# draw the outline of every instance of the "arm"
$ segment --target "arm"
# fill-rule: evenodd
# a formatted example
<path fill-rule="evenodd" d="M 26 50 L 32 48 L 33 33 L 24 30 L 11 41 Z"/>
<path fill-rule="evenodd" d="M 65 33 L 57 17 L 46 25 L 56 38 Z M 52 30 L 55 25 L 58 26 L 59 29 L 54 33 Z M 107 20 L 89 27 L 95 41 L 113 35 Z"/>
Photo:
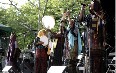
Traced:
<path fill-rule="evenodd" d="M 69 23 L 70 22 L 71 22 L 70 14 L 69 10 L 67 13 Z"/>
<path fill-rule="evenodd" d="M 56 34 L 57 33 L 53 32 L 49 29 L 46 30 L 52 34 Z"/>
<path fill-rule="evenodd" d="M 82 5 L 82 6 L 79 16 L 79 21 L 83 21 L 84 20 L 85 10 L 85 6 Z"/>
<path fill-rule="evenodd" d="M 64 21 L 66 18 L 67 14 L 66 10 L 65 10 L 62 15 L 61 21 L 62 19 Z"/>
<path fill-rule="evenodd" d="M 41 42 L 39 37 L 36 37 L 35 41 L 34 42 L 35 46 L 37 46 L 43 44 L 45 42 Z"/>
<path fill-rule="evenodd" d="M 55 34 L 51 37 L 56 38 L 62 37 L 62 34 L 58 33 L 56 34 Z"/>
<path fill-rule="evenodd" d="M 49 29 L 46 30 L 49 32 L 50 32 L 50 36 L 51 38 L 55 38 L 60 35 L 56 34 L 58 33 L 53 32 Z"/>
<path fill-rule="evenodd" d="M 36 45 L 40 45 L 45 43 L 40 41 L 36 43 Z"/>

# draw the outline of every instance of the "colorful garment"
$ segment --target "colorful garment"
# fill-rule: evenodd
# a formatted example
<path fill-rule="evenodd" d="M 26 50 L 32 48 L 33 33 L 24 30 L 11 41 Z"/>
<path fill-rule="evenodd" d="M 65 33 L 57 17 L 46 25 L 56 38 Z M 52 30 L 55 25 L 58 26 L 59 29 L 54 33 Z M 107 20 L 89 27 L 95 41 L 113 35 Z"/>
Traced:
<path fill-rule="evenodd" d="M 67 28 L 68 32 L 68 36 L 67 34 L 69 45 L 70 51 L 70 55 L 71 59 L 75 60 L 78 55 L 78 28 L 76 26 L 73 28 L 68 28 L 70 27 Z M 73 31 L 71 30 L 74 29 Z"/>
<path fill-rule="evenodd" d="M 49 43 L 44 43 L 44 47 L 42 44 L 38 45 L 36 45 L 36 51 L 35 55 L 36 53 L 36 57 L 35 60 L 36 58 L 35 63 L 35 73 L 47 73 L 47 53 L 45 45 Z M 41 40 L 42 42 L 43 37 L 42 39 L 38 37 L 37 36 L 35 43 L 41 42 L 39 41 Z M 49 40 L 43 39 L 47 41 Z M 46 38 L 46 37 L 45 36 L 45 38 Z"/>

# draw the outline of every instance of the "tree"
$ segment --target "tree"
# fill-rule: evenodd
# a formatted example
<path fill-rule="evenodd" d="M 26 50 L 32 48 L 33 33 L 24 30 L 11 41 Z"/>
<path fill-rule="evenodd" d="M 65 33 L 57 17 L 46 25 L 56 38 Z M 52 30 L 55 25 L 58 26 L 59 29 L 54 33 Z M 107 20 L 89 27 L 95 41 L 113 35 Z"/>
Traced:
<path fill-rule="evenodd" d="M 85 1 L 81 0 L 77 0 L 79 1 L 73 0 L 67 0 L 69 1 L 65 0 L 41 0 L 40 3 L 40 9 L 38 6 L 38 1 L 36 0 L 28 0 L 28 2 L 24 5 L 19 8 L 15 5 L 13 5 L 11 4 L 10 8 L 6 9 L 2 8 L 0 8 L 0 23 L 1 23 L 5 25 L 11 26 L 16 33 L 18 37 L 17 37 L 20 49 L 21 48 L 23 49 L 28 46 L 25 45 L 32 43 L 33 39 L 34 41 L 35 35 L 35 31 L 31 31 L 34 30 L 40 30 L 41 28 L 45 28 L 42 25 L 41 20 L 44 15 L 52 15 L 55 19 L 55 25 L 53 29 L 51 29 L 55 32 L 57 32 L 59 28 L 59 24 L 61 19 L 63 10 L 65 9 L 69 9 L 71 13 L 71 17 L 73 18 L 78 15 L 79 11 L 80 11 L 81 3 L 82 3 Z M 38 23 L 38 15 L 40 15 L 40 23 Z M 24 33 L 26 33 L 25 44 L 24 41 Z M 91 2 L 89 1 L 87 1 L 84 3 L 88 4 Z M 88 12 L 87 10 L 86 14 Z"/>

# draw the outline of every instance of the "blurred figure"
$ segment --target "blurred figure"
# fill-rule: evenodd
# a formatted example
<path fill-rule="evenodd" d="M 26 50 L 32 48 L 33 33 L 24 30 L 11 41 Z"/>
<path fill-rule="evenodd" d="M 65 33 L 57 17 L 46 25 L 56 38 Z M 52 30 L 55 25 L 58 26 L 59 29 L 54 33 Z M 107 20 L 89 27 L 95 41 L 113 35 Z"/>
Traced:
<path fill-rule="evenodd" d="M 76 58 L 78 55 L 78 37 L 77 39 L 78 35 L 78 29 L 76 25 L 75 24 L 75 20 L 70 18 L 70 12 L 68 11 L 67 10 L 66 14 L 63 15 L 63 17 L 65 17 L 67 16 L 68 18 L 67 17 L 69 24 L 67 28 L 67 34 L 66 32 L 68 40 L 68 45 L 70 49 L 69 48 L 70 52 L 70 59 L 75 60 L 76 60 Z M 66 16 L 65 16 L 65 15 L 66 15 Z"/>
<path fill-rule="evenodd" d="M 67 17 L 68 23 L 68 25 L 66 34 L 67 36 L 66 35 L 67 39 L 67 43 L 69 50 L 69 55 L 70 53 L 69 60 L 70 58 L 69 66 L 71 70 L 70 69 L 71 73 L 77 73 L 76 70 L 76 65 L 78 54 L 78 28 L 76 24 L 75 26 L 75 20 L 70 18 L 70 11 L 66 11 L 68 12 L 64 13 L 63 17 Z"/>
<path fill-rule="evenodd" d="M 71 20 L 69 23 L 68 31 L 68 35 L 66 36 L 68 36 L 68 40 L 70 49 L 70 55 L 72 60 L 76 60 L 76 58 L 78 55 L 78 40 L 77 36 L 78 34 L 78 30 L 79 29 L 75 28 L 74 20 Z"/>
<path fill-rule="evenodd" d="M 59 32 L 53 35 L 53 38 L 58 39 L 57 41 L 56 48 L 54 50 L 54 57 L 53 61 L 54 65 L 59 66 L 61 66 L 63 63 L 62 59 L 63 57 L 63 50 L 64 48 L 65 36 L 64 37 L 66 29 L 64 26 L 64 22 L 61 21 Z"/>
<path fill-rule="evenodd" d="M 63 21 L 61 21 L 60 28 L 59 27 L 59 32 L 57 33 L 55 33 L 50 30 L 49 30 L 52 34 L 52 36 L 50 36 L 54 39 L 58 39 L 57 40 L 56 48 L 54 48 L 54 52 L 53 65 L 58 66 L 62 66 L 63 62 L 62 60 L 63 56 L 63 52 L 65 39 L 65 33 L 66 29 L 64 25 L 65 25 Z"/>
<path fill-rule="evenodd" d="M 15 33 L 11 33 L 10 37 L 10 41 L 8 49 L 7 58 L 7 65 L 8 65 L 12 66 L 14 71 L 17 73 L 18 72 L 19 73 L 20 70 L 17 64 L 17 61 L 19 57 L 21 51 L 20 50 L 17 45 L 16 34 Z"/>
<path fill-rule="evenodd" d="M 39 31 L 35 40 L 36 51 L 35 55 L 36 54 L 35 68 L 35 73 L 47 73 L 47 51 L 48 47 L 47 49 L 48 45 L 48 39 L 46 35 L 46 31 L 47 30 L 43 29 Z"/>

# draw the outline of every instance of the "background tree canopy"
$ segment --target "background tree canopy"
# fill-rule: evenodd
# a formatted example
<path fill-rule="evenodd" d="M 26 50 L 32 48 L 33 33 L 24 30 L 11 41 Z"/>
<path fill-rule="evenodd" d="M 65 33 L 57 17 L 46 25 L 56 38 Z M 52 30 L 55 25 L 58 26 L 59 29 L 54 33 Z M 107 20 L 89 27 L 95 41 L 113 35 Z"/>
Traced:
<path fill-rule="evenodd" d="M 54 17 L 55 19 L 55 25 L 53 29 L 52 30 L 52 31 L 57 32 L 59 28 L 59 23 L 61 19 L 62 15 L 64 9 L 69 9 L 71 13 L 71 17 L 77 16 L 79 12 L 81 7 L 81 3 L 90 4 L 90 1 L 92 0 L 85 0 L 87 1 L 81 0 L 67 0 L 69 1 L 65 0 L 40 0 L 40 3 L 38 2 L 39 0 L 28 0 L 28 2 L 24 5 L 19 8 L 17 6 L 11 5 L 9 9 L 8 7 L 7 9 L 1 7 L 0 10 L 0 23 L 8 26 L 12 27 L 13 31 L 17 34 L 17 37 L 19 48 L 23 49 L 27 47 L 27 45 L 32 43 L 35 37 L 35 32 L 38 32 L 34 30 L 39 30 L 43 28 L 41 21 L 42 17 L 45 15 L 50 15 Z M 87 6 L 86 15 L 88 12 L 88 8 Z M 40 15 L 39 17 L 37 16 Z M 24 38 L 25 36 L 25 40 Z"/>

